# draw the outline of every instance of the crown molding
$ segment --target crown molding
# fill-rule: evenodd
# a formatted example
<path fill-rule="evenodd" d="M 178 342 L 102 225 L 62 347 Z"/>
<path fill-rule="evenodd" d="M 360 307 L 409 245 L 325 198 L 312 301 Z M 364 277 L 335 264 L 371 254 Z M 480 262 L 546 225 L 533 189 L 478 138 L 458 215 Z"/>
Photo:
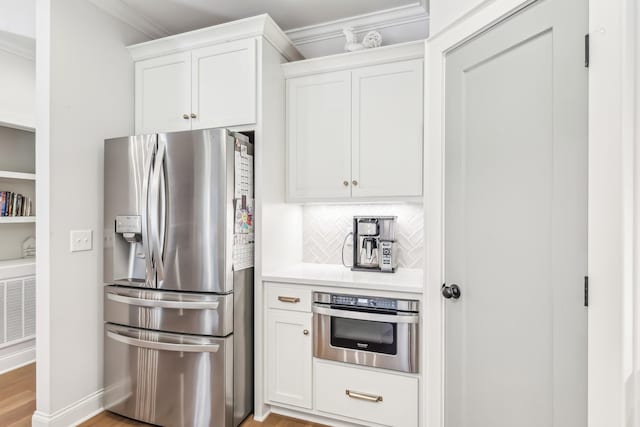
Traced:
<path fill-rule="evenodd" d="M 267 13 L 260 15 L 174 35 L 133 45 L 128 47 L 133 59 L 137 61 L 217 44 L 256 37 L 263 37 L 267 40 L 289 61 L 296 61 L 303 58 L 285 34 Z"/>
<path fill-rule="evenodd" d="M 156 23 L 151 21 L 135 9 L 127 5 L 121 0 L 90 0 L 95 6 L 117 19 L 135 29 L 151 39 L 156 39 L 165 37 L 170 35 L 169 31 Z"/>
<path fill-rule="evenodd" d="M 11 33 L 0 31 L 0 50 L 22 57 L 29 60 L 35 60 L 35 39 L 30 38 Z"/>
<path fill-rule="evenodd" d="M 356 33 L 360 33 L 364 32 L 414 23 L 423 21 L 428 22 L 429 16 L 422 1 L 412 4 L 356 16 L 336 20 L 314 25 L 289 30 L 285 32 L 294 45 L 301 45 L 330 39 L 343 37 L 342 29 L 350 27 L 354 29 Z"/>
<path fill-rule="evenodd" d="M 376 48 L 366 49 L 350 52 L 313 58 L 300 61 L 282 64 L 282 69 L 286 78 L 303 77 L 301 76 L 345 70 L 366 66 L 376 65 L 399 61 L 424 59 L 425 51 L 425 40 L 418 40 L 409 42 L 394 44 Z"/>

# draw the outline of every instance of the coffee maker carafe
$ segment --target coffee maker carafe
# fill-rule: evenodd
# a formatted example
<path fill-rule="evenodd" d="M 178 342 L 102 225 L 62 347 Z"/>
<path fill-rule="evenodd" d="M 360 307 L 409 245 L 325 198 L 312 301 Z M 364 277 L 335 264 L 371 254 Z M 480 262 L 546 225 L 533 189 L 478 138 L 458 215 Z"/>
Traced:
<path fill-rule="evenodd" d="M 376 217 L 364 216 L 355 216 L 353 220 L 353 265 L 352 270 L 359 271 L 395 272 L 396 266 L 396 258 L 395 225 L 397 217 L 393 216 L 380 216 Z"/>

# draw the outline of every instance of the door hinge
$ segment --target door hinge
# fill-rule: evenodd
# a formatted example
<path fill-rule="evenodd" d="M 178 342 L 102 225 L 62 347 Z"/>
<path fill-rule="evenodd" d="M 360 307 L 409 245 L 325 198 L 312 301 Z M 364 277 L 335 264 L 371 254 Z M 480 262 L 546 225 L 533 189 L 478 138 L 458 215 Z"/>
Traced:
<path fill-rule="evenodd" d="M 586 276 L 584 278 L 584 306 L 587 307 L 589 306 L 589 278 L 590 277 Z"/>
<path fill-rule="evenodd" d="M 590 60 L 590 49 L 589 34 L 584 35 L 584 54 L 585 68 L 589 68 Z"/>

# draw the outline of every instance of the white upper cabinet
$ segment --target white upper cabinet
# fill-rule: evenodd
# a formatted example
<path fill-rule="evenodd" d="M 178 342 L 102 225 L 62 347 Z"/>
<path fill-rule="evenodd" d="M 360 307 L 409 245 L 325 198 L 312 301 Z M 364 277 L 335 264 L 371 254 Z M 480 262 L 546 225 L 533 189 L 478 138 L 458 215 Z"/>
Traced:
<path fill-rule="evenodd" d="M 358 200 L 366 201 L 387 200 L 417 200 L 423 195 L 423 42 L 414 42 L 405 44 L 291 63 L 282 65 L 287 79 L 287 136 L 288 200 L 295 202 Z"/>
<path fill-rule="evenodd" d="M 348 199 L 351 194 L 350 184 L 351 178 L 351 130 L 350 119 L 351 77 L 349 71 L 342 71 L 309 76 L 289 80 L 287 86 L 288 134 L 288 175 L 289 197 L 298 200 Z"/>
<path fill-rule="evenodd" d="M 191 60 L 191 54 L 187 52 L 136 62 L 135 67 L 135 125 L 137 134 L 171 131 L 187 130 L 191 128 L 190 118 L 191 106 L 191 82 L 190 78 Z"/>
<path fill-rule="evenodd" d="M 256 41 L 252 39 L 228 43 L 194 50 L 191 55 L 191 110 L 193 114 L 192 129 L 198 129 L 256 123 Z"/>
<path fill-rule="evenodd" d="M 423 155 L 423 60 L 414 60 L 355 69 L 352 73 L 352 173 L 352 197 L 421 196 L 423 179 L 422 171 Z"/>
<path fill-rule="evenodd" d="M 139 134 L 255 124 L 258 120 L 258 95 L 264 88 L 259 86 L 258 71 L 271 76 L 271 65 L 264 53 L 265 42 L 280 54 L 284 61 L 298 61 L 302 57 L 284 33 L 267 14 L 257 16 L 129 46 L 129 50 L 135 63 L 135 132 Z"/>

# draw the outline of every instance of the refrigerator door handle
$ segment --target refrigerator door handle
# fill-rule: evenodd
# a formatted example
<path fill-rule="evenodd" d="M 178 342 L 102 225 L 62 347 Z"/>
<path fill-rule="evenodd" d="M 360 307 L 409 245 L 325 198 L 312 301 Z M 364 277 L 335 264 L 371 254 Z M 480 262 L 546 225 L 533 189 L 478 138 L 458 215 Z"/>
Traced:
<path fill-rule="evenodd" d="M 155 276 L 152 261 L 151 246 L 149 216 L 149 202 L 153 160 L 153 153 L 155 150 L 155 145 L 150 151 L 148 158 L 145 164 L 143 186 L 142 191 L 143 199 L 141 202 L 141 215 L 142 237 L 142 243 L 144 250 L 146 274 L 145 285 L 147 287 L 155 287 L 154 278 Z"/>
<path fill-rule="evenodd" d="M 157 308 L 184 309 L 205 310 L 203 309 L 217 310 L 219 306 L 219 301 L 191 301 L 169 300 L 162 300 L 138 298 L 125 296 L 113 293 L 107 292 L 107 299 L 117 302 L 132 305 L 146 307 Z"/>
<path fill-rule="evenodd" d="M 215 353 L 220 349 L 220 345 L 216 344 L 186 343 L 181 344 L 161 341 L 149 341 L 131 337 L 114 330 L 107 329 L 107 337 L 127 345 L 155 350 L 181 352 L 198 352 L 196 353 L 208 352 Z M 161 339 L 161 335 L 157 335 L 159 340 Z"/>
<path fill-rule="evenodd" d="M 164 216 L 166 215 L 165 198 L 160 196 L 162 180 L 164 173 L 164 159 L 166 151 L 166 145 L 160 136 L 158 139 L 158 149 L 155 157 L 155 161 L 152 178 L 150 197 L 153 210 L 150 215 L 152 219 L 152 234 L 153 254 L 157 275 L 158 287 L 160 287 L 165 275 L 164 274 L 163 252 L 162 248 L 164 237 Z"/>

